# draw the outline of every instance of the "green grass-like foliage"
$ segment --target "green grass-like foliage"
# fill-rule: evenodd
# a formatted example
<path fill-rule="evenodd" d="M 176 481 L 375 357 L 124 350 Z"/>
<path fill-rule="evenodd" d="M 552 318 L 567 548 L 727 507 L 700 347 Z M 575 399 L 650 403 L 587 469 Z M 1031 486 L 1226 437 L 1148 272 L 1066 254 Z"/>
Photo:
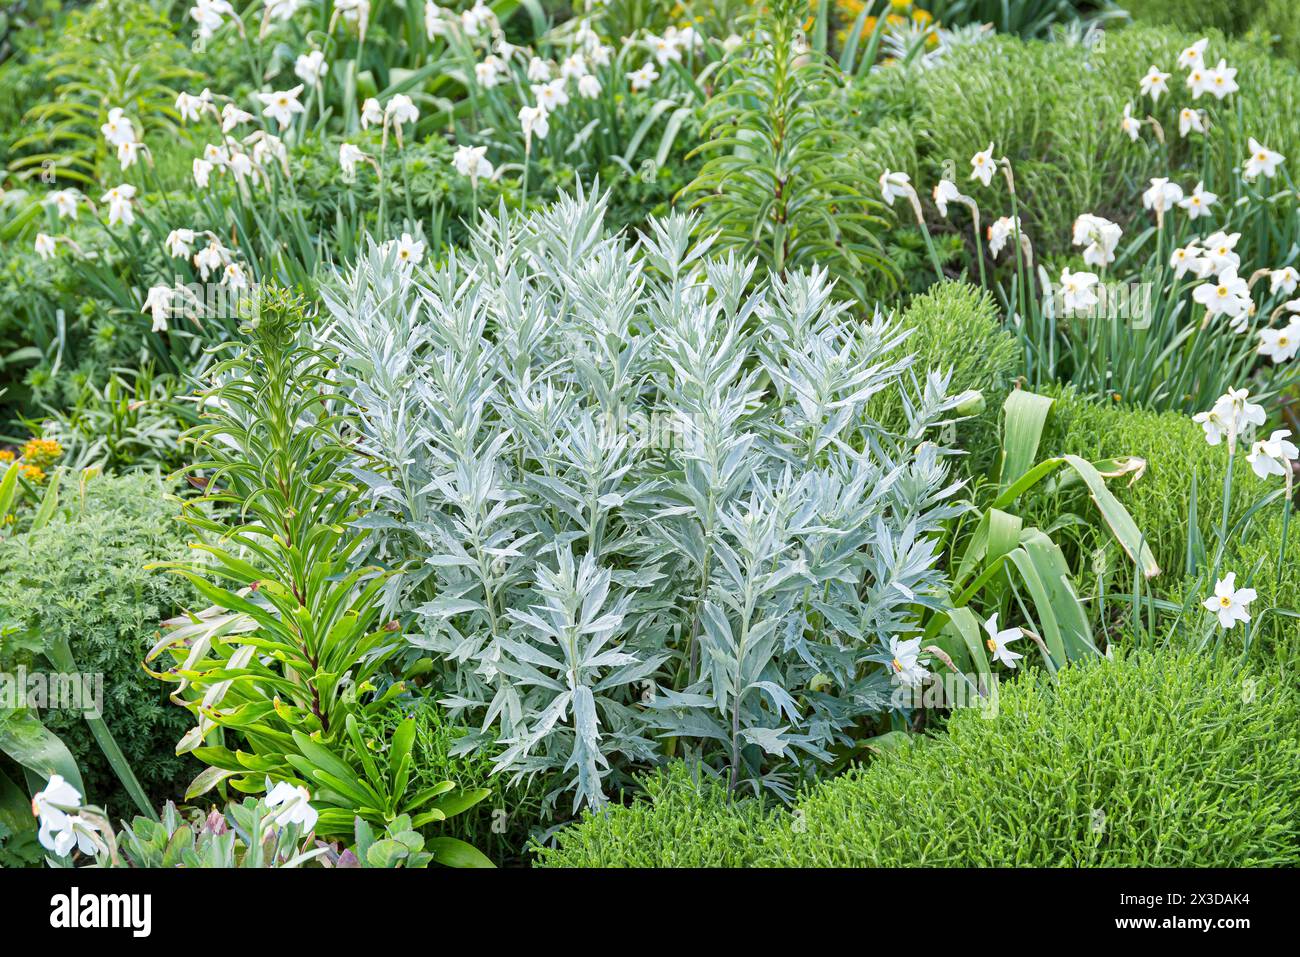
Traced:
<path fill-rule="evenodd" d="M 1300 862 L 1300 783 L 1294 773 L 1300 747 L 1292 731 L 1300 709 L 1294 686 L 1269 676 L 1236 673 L 1231 664 L 1185 652 L 1174 655 L 1137 654 L 1064 670 L 1055 686 L 1040 672 L 1029 672 L 1002 686 L 999 714 L 988 720 L 977 711 L 956 711 L 943 735 L 903 746 L 805 795 L 793 814 L 755 828 L 752 808 L 729 811 L 706 790 L 674 797 L 697 821 L 694 833 L 652 806 L 592 817 L 560 837 L 558 850 L 542 854 L 543 866 L 655 865 L 682 861 L 740 866 L 1259 866 Z"/>

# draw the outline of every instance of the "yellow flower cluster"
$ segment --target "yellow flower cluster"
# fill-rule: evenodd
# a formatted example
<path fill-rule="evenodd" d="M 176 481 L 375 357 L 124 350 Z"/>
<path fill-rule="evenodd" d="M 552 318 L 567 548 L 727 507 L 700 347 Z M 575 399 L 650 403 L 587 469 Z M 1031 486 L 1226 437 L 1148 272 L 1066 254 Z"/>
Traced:
<path fill-rule="evenodd" d="M 932 14 L 909 0 L 890 0 L 890 13 L 885 16 L 883 25 L 886 30 L 910 27 L 919 30 L 926 30 L 936 23 Z M 842 45 L 848 38 L 849 34 L 866 4 L 866 0 L 833 0 L 838 19 L 844 25 L 837 33 L 837 38 Z M 861 40 L 867 40 L 882 24 L 878 16 L 867 16 L 863 22 L 860 35 Z M 932 47 L 938 44 L 938 34 L 931 29 L 926 38 L 926 45 Z"/>
<path fill-rule="evenodd" d="M 21 463 L 21 475 L 29 481 L 36 483 L 43 482 L 47 476 L 46 470 L 63 454 L 63 447 L 55 440 L 32 437 L 22 447 L 20 456 L 10 449 L 0 449 L 0 464 L 12 463 L 17 457 Z"/>

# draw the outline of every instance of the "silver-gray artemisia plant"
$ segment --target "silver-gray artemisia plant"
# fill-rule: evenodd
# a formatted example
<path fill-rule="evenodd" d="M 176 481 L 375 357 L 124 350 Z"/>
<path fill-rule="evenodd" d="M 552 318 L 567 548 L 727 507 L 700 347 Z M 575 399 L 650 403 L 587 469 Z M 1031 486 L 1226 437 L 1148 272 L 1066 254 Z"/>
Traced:
<path fill-rule="evenodd" d="M 599 806 L 628 773 L 674 754 L 697 756 L 739 788 L 769 788 L 785 797 L 870 718 L 889 708 L 888 641 L 913 634 L 918 610 L 937 603 L 935 529 L 961 509 L 938 439 L 961 397 L 947 397 L 945 376 L 913 372 L 900 346 L 904 333 L 881 316 L 865 322 L 848 315 L 823 271 L 755 278 L 755 266 L 692 240 L 693 219 L 679 215 L 655 221 L 636 239 L 606 231 L 603 199 L 579 194 L 529 216 L 484 216 L 469 247 L 438 268 L 404 267 L 376 248 L 328 295 L 329 331 L 360 413 L 377 554 L 407 568 L 399 601 L 415 614 L 414 641 L 438 661 L 443 703 L 476 730 L 460 746 L 486 749 L 513 779 L 543 775 L 552 801 L 571 791 L 573 806 Z M 905 434 L 889 434 L 867 414 L 872 398 L 886 389 L 908 414 Z"/>

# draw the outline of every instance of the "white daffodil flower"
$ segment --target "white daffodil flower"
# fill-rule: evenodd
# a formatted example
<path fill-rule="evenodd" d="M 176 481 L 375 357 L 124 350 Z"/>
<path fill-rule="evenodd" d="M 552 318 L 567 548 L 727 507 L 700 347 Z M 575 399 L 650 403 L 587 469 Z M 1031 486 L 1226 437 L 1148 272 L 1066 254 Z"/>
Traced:
<path fill-rule="evenodd" d="M 1206 191 L 1203 182 L 1198 182 L 1192 193 L 1178 202 L 1179 207 L 1185 210 L 1189 219 L 1194 220 L 1202 216 L 1209 215 L 1209 209 L 1218 199 L 1217 194 Z"/>
<path fill-rule="evenodd" d="M 479 85 L 487 89 L 495 88 L 499 84 L 501 76 L 505 73 L 505 65 L 497 55 L 489 55 L 482 61 L 475 64 L 475 78 Z"/>
<path fill-rule="evenodd" d="M 1285 295 L 1289 295 L 1294 292 L 1300 282 L 1300 273 L 1293 267 L 1288 266 L 1269 271 L 1270 292 L 1275 295 L 1280 292 Z"/>
<path fill-rule="evenodd" d="M 178 95 L 174 105 L 176 109 L 180 114 L 183 122 L 198 122 L 206 105 L 205 101 L 200 97 L 182 91 Z"/>
<path fill-rule="evenodd" d="M 648 89 L 660 75 L 649 62 L 640 68 L 626 75 L 633 91 L 638 92 Z"/>
<path fill-rule="evenodd" d="M 223 133 L 230 133 L 237 126 L 251 121 L 255 118 L 249 113 L 239 108 L 233 103 L 228 103 L 223 106 L 220 114 L 221 120 L 221 126 Z"/>
<path fill-rule="evenodd" d="M 883 199 L 891 207 L 896 198 L 909 198 L 914 192 L 908 173 L 902 172 L 896 172 L 885 169 L 879 178 L 879 183 Z"/>
<path fill-rule="evenodd" d="M 1169 73 L 1162 72 L 1153 64 L 1139 82 L 1142 94 L 1149 96 L 1153 102 L 1157 102 L 1160 96 L 1169 90 L 1168 85 Z"/>
<path fill-rule="evenodd" d="M 329 71 L 329 65 L 325 62 L 324 53 L 319 50 L 315 50 L 298 56 L 295 62 L 295 75 L 309 86 L 314 86 L 320 83 L 322 79 Z"/>
<path fill-rule="evenodd" d="M 249 154 L 236 150 L 230 154 L 228 166 L 238 181 L 242 181 L 253 173 L 254 163 Z"/>
<path fill-rule="evenodd" d="M 1124 107 L 1121 119 L 1121 130 L 1129 136 L 1132 141 L 1136 142 L 1140 139 L 1141 121 L 1132 116 L 1132 103 L 1126 103 Z"/>
<path fill-rule="evenodd" d="M 34 796 L 31 805 L 33 815 L 39 819 L 38 840 L 41 845 L 60 857 L 67 856 L 75 847 L 88 855 L 93 855 L 98 848 L 95 838 L 99 828 L 77 813 L 81 806 L 81 794 L 58 774 L 52 774 L 48 780 L 45 787 Z"/>
<path fill-rule="evenodd" d="M 210 175 L 214 167 L 213 163 L 202 158 L 196 157 L 192 163 L 192 172 L 196 185 L 200 189 L 206 189 L 208 186 Z"/>
<path fill-rule="evenodd" d="M 195 239 L 195 234 L 193 230 L 186 228 L 178 228 L 170 231 L 164 242 L 169 255 L 174 258 L 188 259 L 192 253 L 193 244 Z"/>
<path fill-rule="evenodd" d="M 548 115 L 547 111 L 539 106 L 524 106 L 519 110 L 518 115 L 522 131 L 525 137 L 527 150 L 533 137 L 544 140 L 549 132 Z"/>
<path fill-rule="evenodd" d="M 132 207 L 132 201 L 136 192 L 135 187 L 129 184 L 122 184 L 109 189 L 101 198 L 101 202 L 109 204 L 109 225 L 123 224 L 129 226 L 134 223 L 134 213 Z"/>
<path fill-rule="evenodd" d="M 140 156 L 146 152 L 146 148 L 142 142 L 124 142 L 117 145 L 117 158 L 121 168 L 125 171 L 137 162 Z"/>
<path fill-rule="evenodd" d="M 264 7 L 267 18 L 281 22 L 289 20 L 304 4 L 307 0 L 265 0 Z"/>
<path fill-rule="evenodd" d="M 1179 114 L 1179 128 L 1180 136 L 1186 138 L 1191 131 L 1205 133 L 1204 119 L 1201 111 L 1190 107 L 1184 107 Z"/>
<path fill-rule="evenodd" d="M 384 246 L 384 251 L 396 248 L 396 257 L 400 265 L 407 266 L 419 264 L 423 260 L 425 245 L 422 241 L 416 240 L 408 233 L 404 232 L 399 240 L 390 240 Z"/>
<path fill-rule="evenodd" d="M 1240 257 L 1234 250 L 1240 238 L 1240 233 L 1228 234 L 1222 231 L 1217 231 L 1203 240 L 1204 256 L 1209 262 L 1214 273 L 1222 273 L 1227 270 L 1237 270 L 1240 266 Z"/>
<path fill-rule="evenodd" d="M 1077 217 L 1072 227 L 1072 245 L 1084 247 L 1083 257 L 1085 264 L 1099 268 L 1107 266 L 1114 261 L 1118 244 L 1122 236 L 1121 226 L 1109 220 L 1093 214 L 1085 213 Z"/>
<path fill-rule="evenodd" d="M 561 77 L 565 79 L 579 80 L 588 74 L 588 70 L 584 56 L 580 53 L 573 53 L 561 63 L 560 69 Z"/>
<path fill-rule="evenodd" d="M 56 240 L 49 235 L 42 232 L 37 232 L 35 239 L 34 248 L 36 252 L 42 260 L 47 260 L 55 254 L 56 250 Z"/>
<path fill-rule="evenodd" d="M 467 34 L 476 35 L 496 25 L 496 17 L 492 10 L 481 1 L 477 0 L 473 7 L 461 13 L 462 27 Z"/>
<path fill-rule="evenodd" d="M 1202 38 L 1179 54 L 1177 64 L 1179 68 L 1188 69 L 1203 66 L 1204 62 L 1204 53 L 1208 42 L 1208 38 Z"/>
<path fill-rule="evenodd" d="M 660 66 L 665 66 L 672 61 L 680 62 L 682 58 L 681 51 L 673 40 L 667 37 L 652 37 L 648 39 L 649 47 Z"/>
<path fill-rule="evenodd" d="M 1189 271 L 1201 279 L 1212 271 L 1212 264 L 1200 255 L 1201 249 L 1194 243 L 1189 243 L 1188 245 L 1175 249 L 1170 259 L 1170 267 L 1174 269 L 1176 278 L 1180 279 Z"/>
<path fill-rule="evenodd" d="M 980 181 L 984 186 L 988 187 L 997 168 L 992 156 L 994 145 L 991 141 L 989 145 L 985 150 L 975 153 L 969 162 L 972 168 L 971 178 Z"/>
<path fill-rule="evenodd" d="M 410 98 L 404 94 L 395 94 L 385 106 L 384 113 L 386 119 L 391 121 L 395 126 L 399 126 L 417 122 L 419 115 L 419 111 Z"/>
<path fill-rule="evenodd" d="M 602 88 L 598 78 L 593 74 L 586 74 L 578 79 L 577 84 L 577 89 L 580 96 L 587 99 L 594 99 L 600 95 Z"/>
<path fill-rule="evenodd" d="M 305 108 L 299 101 L 298 97 L 304 88 L 302 83 L 290 89 L 257 94 L 258 98 L 265 104 L 262 114 L 275 120 L 281 129 L 286 128 L 292 121 L 294 115 L 304 112 Z"/>
<path fill-rule="evenodd" d="M 527 70 L 527 78 L 530 83 L 538 83 L 549 82 L 552 76 L 550 64 L 546 61 L 536 56 L 530 58 Z"/>
<path fill-rule="evenodd" d="M 1235 269 L 1229 268 L 1220 272 L 1217 281 L 1199 285 L 1193 292 L 1193 300 L 1206 307 L 1211 316 L 1220 315 L 1235 318 L 1250 310 L 1251 300 L 1247 282 L 1236 275 Z"/>
<path fill-rule="evenodd" d="M 548 83 L 532 85 L 531 89 L 539 107 L 552 112 L 569 103 L 569 97 L 565 88 L 565 82 L 561 77 Z"/>
<path fill-rule="evenodd" d="M 360 119 L 361 124 L 363 129 L 373 125 L 382 125 L 384 118 L 384 114 L 379 102 L 376 98 L 371 97 L 366 99 L 363 104 Z"/>
<path fill-rule="evenodd" d="M 1209 71 L 1206 85 L 1206 89 L 1216 97 L 1220 101 L 1232 93 L 1237 92 L 1239 88 L 1235 80 L 1237 69 L 1227 67 L 1225 59 L 1220 59 L 1219 63 L 1213 70 Z"/>
<path fill-rule="evenodd" d="M 1261 426 L 1267 421 L 1263 408 L 1257 404 L 1249 402 L 1249 390 L 1230 388 L 1228 392 L 1219 398 L 1208 412 L 1197 413 L 1192 419 L 1203 427 L 1208 445 L 1217 446 L 1226 435 L 1232 445 L 1250 426 Z"/>
<path fill-rule="evenodd" d="M 1089 272 L 1072 272 L 1067 266 L 1061 274 L 1060 281 L 1063 311 L 1066 316 L 1078 313 L 1086 313 L 1098 305 L 1099 300 L 1093 288 L 1098 282 L 1097 274 Z"/>
<path fill-rule="evenodd" d="M 109 145 L 117 147 L 126 142 L 131 142 L 137 139 L 133 122 L 125 116 L 124 111 L 120 108 L 114 108 L 109 111 L 107 120 L 100 128 L 102 134 Z"/>
<path fill-rule="evenodd" d="M 175 290 L 167 285 L 155 285 L 149 289 L 141 311 L 151 313 L 152 319 L 151 332 L 157 332 L 166 331 L 171 313 L 171 305 Z"/>
<path fill-rule="evenodd" d="M 1010 237 L 1019 231 L 1019 219 L 1005 216 L 995 221 L 987 227 L 987 236 L 989 248 L 991 255 L 996 257 L 1005 245 Z"/>
<path fill-rule="evenodd" d="M 1267 178 L 1271 178 L 1276 175 L 1277 167 L 1286 159 L 1283 155 L 1269 149 L 1258 142 L 1253 136 L 1248 139 L 1250 154 L 1244 166 L 1243 175 L 1247 180 L 1253 180 L 1261 174 Z"/>
<path fill-rule="evenodd" d="M 236 15 L 228 0 L 196 0 L 196 4 L 188 12 L 197 25 L 199 38 L 205 40 L 210 38 L 223 26 L 225 16 L 235 17 Z"/>
<path fill-rule="evenodd" d="M 68 218 L 76 219 L 79 207 L 79 199 L 77 193 L 69 189 L 65 189 L 50 193 L 46 201 L 53 204 L 59 219 Z"/>
<path fill-rule="evenodd" d="M 236 290 L 249 288 L 249 284 L 246 276 L 241 266 L 237 263 L 231 262 L 226 265 L 222 274 L 221 284 L 225 285 L 230 288 Z"/>
<path fill-rule="evenodd" d="M 318 813 L 310 804 L 311 796 L 305 787 L 292 785 L 287 782 L 279 782 L 268 794 L 265 801 L 268 808 L 281 808 L 274 816 L 275 825 L 282 826 L 294 824 L 302 825 L 304 833 L 312 830 L 317 825 Z"/>
<path fill-rule="evenodd" d="M 200 272 L 202 279 L 206 282 L 211 273 L 222 270 L 230 258 L 230 254 L 217 239 L 211 239 L 207 245 L 194 256 L 194 265 Z"/>
<path fill-rule="evenodd" d="M 475 189 L 480 179 L 492 177 L 493 169 L 491 164 L 486 158 L 486 146 L 477 146 L 459 145 L 453 155 L 453 166 L 461 175 L 469 177 Z"/>
<path fill-rule="evenodd" d="M 431 42 L 437 37 L 450 36 L 457 18 L 453 12 L 442 7 L 431 0 L 426 0 L 424 13 L 427 39 Z"/>
<path fill-rule="evenodd" d="M 1248 622 L 1252 619 L 1247 606 L 1257 598 L 1254 588 L 1235 589 L 1235 572 L 1216 582 L 1214 596 L 1206 599 L 1203 604 L 1205 608 L 1215 614 L 1221 627 L 1225 629 L 1232 629 L 1237 622 Z"/>
<path fill-rule="evenodd" d="M 955 184 L 948 180 L 942 178 L 933 189 L 932 194 L 936 206 L 943 217 L 948 218 L 948 203 L 957 201 L 962 196 Z"/>
<path fill-rule="evenodd" d="M 1272 475 L 1285 476 L 1293 472 L 1291 463 L 1295 461 L 1300 454 L 1300 450 L 1287 438 L 1292 434 L 1289 429 L 1274 430 L 1268 438 L 1256 441 L 1247 455 L 1247 460 L 1255 474 L 1261 478 L 1266 478 Z"/>
<path fill-rule="evenodd" d="M 896 636 L 891 636 L 889 644 L 891 677 L 897 684 L 908 687 L 919 687 L 930 674 L 921 659 L 920 645 L 922 639 L 918 638 L 902 641 Z"/>
<path fill-rule="evenodd" d="M 1286 326 L 1279 328 L 1266 328 L 1259 331 L 1260 343 L 1257 353 L 1271 359 L 1276 364 L 1292 360 L 1300 349 L 1300 321 L 1294 317 Z"/>
<path fill-rule="evenodd" d="M 1197 100 L 1210 88 L 1211 80 L 1211 72 L 1203 66 L 1192 67 L 1186 79 L 1186 85 L 1190 92 L 1193 100 Z"/>
<path fill-rule="evenodd" d="M 365 153 L 352 143 L 341 143 L 339 151 L 339 162 L 346 180 L 350 181 L 355 178 L 357 164 L 365 160 Z"/>
<path fill-rule="evenodd" d="M 998 615 L 996 611 L 983 625 L 987 635 L 986 645 L 994 660 L 1012 669 L 1017 668 L 1015 661 L 1024 657 L 1020 654 L 1011 650 L 1007 647 L 1010 642 L 1022 639 L 1024 634 L 1021 628 L 998 629 Z"/>
<path fill-rule="evenodd" d="M 1152 178 L 1150 188 L 1143 193 L 1142 200 L 1144 208 L 1149 209 L 1161 214 L 1167 211 L 1182 200 L 1184 196 L 1183 191 L 1177 184 L 1170 182 L 1168 178 Z"/>

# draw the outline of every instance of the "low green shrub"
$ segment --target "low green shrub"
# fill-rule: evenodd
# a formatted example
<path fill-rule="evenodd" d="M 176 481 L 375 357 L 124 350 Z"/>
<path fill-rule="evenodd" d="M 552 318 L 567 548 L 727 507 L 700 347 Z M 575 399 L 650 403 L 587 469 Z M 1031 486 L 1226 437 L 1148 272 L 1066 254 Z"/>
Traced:
<path fill-rule="evenodd" d="M 1136 653 L 1062 671 L 1056 684 L 1040 671 L 1027 671 L 1000 687 L 999 711 L 991 719 L 972 709 L 954 712 L 943 734 L 913 741 L 804 795 L 793 813 L 764 822 L 748 804 L 728 810 L 718 797 L 698 801 L 668 788 L 670 805 L 641 804 L 588 818 L 560 838 L 558 851 L 541 854 L 542 866 L 660 865 L 683 862 L 740 866 L 1262 866 L 1300 863 L 1300 780 L 1294 775 L 1300 744 L 1293 732 L 1300 710 L 1296 687 L 1269 674 L 1239 673 L 1232 663 L 1182 650 L 1174 654 Z"/>
<path fill-rule="evenodd" d="M 585 812 L 580 823 L 557 832 L 556 847 L 538 849 L 537 864 L 544 867 L 742 867 L 751 863 L 762 834 L 773 827 L 772 815 L 758 799 L 729 800 L 724 781 L 701 772 L 698 767 L 680 760 L 643 777 L 644 796 L 627 806 L 616 806 L 603 811 Z"/>
<path fill-rule="evenodd" d="M 167 687 L 149 678 L 140 665 L 156 637 L 159 623 L 193 598 L 189 586 L 161 572 L 144 570 L 147 563 L 173 558 L 186 547 L 172 504 L 165 499 L 166 486 L 154 475 L 99 476 L 86 483 L 84 494 L 69 480 L 62 499 L 74 514 L 69 521 L 55 521 L 35 532 L 19 534 L 0 545 L 0 635 L 0 668 L 10 672 L 22 664 L 30 673 L 47 670 L 36 650 L 44 643 L 65 639 L 81 672 L 103 675 L 104 720 L 149 796 L 158 804 L 178 794 L 200 767 L 190 759 L 175 756 L 174 746 L 190 725 L 189 714 L 167 700 Z M 81 769 L 89 800 L 105 806 L 116 816 L 133 808 L 79 712 L 52 710 L 41 712 L 42 722 L 68 746 Z"/>

